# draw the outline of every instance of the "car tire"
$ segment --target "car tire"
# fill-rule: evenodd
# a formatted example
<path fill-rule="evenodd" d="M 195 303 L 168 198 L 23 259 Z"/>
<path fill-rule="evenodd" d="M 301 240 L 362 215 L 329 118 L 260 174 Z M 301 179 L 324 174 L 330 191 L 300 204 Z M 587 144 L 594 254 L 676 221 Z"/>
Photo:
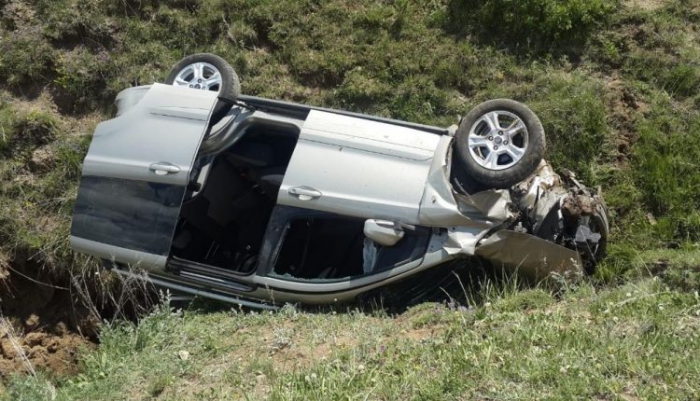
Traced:
<path fill-rule="evenodd" d="M 522 103 L 507 99 L 498 99 L 482 103 L 469 112 L 462 120 L 456 132 L 456 145 L 457 155 L 468 175 L 485 186 L 500 189 L 512 187 L 535 173 L 544 156 L 546 145 L 544 128 L 535 113 Z"/>
<path fill-rule="evenodd" d="M 184 58 L 174 65 L 171 69 L 165 81 L 166 84 L 182 87 L 203 90 L 217 91 L 220 97 L 224 98 L 231 101 L 236 101 L 239 96 L 241 91 L 239 78 L 230 64 L 225 60 L 217 55 L 206 53 L 199 53 Z M 216 79 L 216 73 L 220 74 L 220 79 Z M 211 78 L 211 84 L 207 84 Z"/>
<path fill-rule="evenodd" d="M 601 235 L 601 238 L 595 249 L 592 249 L 590 255 L 582 254 L 583 263 L 586 274 L 591 275 L 595 274 L 598 264 L 603 260 L 606 255 L 607 249 L 607 245 L 609 234 L 609 225 L 606 208 L 603 206 L 598 206 L 594 211 L 592 215 L 587 216 L 585 223 L 593 232 Z"/>

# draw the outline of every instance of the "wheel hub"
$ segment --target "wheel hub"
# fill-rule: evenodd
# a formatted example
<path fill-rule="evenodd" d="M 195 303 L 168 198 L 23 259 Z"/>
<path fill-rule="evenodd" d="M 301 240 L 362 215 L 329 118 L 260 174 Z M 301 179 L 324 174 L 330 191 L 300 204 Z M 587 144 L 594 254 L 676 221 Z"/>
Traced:
<path fill-rule="evenodd" d="M 172 86 L 184 87 L 188 87 L 193 89 L 217 92 L 221 90 L 222 80 L 222 76 L 219 70 L 212 64 L 203 62 L 199 62 L 188 65 L 178 72 Z"/>
<path fill-rule="evenodd" d="M 525 155 L 529 140 L 528 130 L 520 117 L 511 112 L 505 111 L 492 111 L 481 116 L 471 128 L 468 139 L 468 143 L 471 157 L 481 166 L 490 170 L 505 170 L 517 164 Z"/>

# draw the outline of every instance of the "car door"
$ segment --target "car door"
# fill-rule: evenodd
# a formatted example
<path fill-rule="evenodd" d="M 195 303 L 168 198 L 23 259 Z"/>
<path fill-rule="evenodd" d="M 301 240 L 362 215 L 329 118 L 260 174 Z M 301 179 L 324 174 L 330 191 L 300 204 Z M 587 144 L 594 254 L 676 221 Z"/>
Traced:
<path fill-rule="evenodd" d="M 418 224 L 419 209 L 433 158 L 440 139 L 439 135 L 388 123 L 316 110 L 312 110 L 305 121 L 300 137 L 286 172 L 278 197 L 278 204 L 327 212 L 356 217 L 386 219 L 408 224 Z"/>
<path fill-rule="evenodd" d="M 76 200 L 71 231 L 71 245 L 76 250 L 106 259 L 128 264 L 140 263 L 149 268 L 160 268 L 165 266 L 173 235 L 196 155 L 207 128 L 211 111 L 217 99 L 214 92 L 185 90 L 155 83 L 137 104 L 121 115 L 98 125 L 83 165 L 82 177 Z"/>

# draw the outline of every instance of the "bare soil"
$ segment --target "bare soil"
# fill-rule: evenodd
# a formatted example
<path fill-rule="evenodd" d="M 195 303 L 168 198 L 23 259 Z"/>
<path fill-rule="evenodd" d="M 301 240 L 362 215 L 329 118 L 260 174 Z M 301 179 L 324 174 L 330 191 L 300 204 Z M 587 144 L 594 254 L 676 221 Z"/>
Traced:
<path fill-rule="evenodd" d="M 91 308 L 75 306 L 81 302 L 75 302 L 76 295 L 70 289 L 70 284 L 50 279 L 50 273 L 27 262 L 12 265 L 5 263 L 0 268 L 0 379 L 6 378 L 14 373 L 29 373 L 42 370 L 56 377 L 78 373 L 78 351 L 82 348 L 94 348 L 97 340 L 99 317 Z"/>
<path fill-rule="evenodd" d="M 608 101 L 610 113 L 608 118 L 610 122 L 619 133 L 616 144 L 618 150 L 617 159 L 618 165 L 625 165 L 630 158 L 632 146 L 638 140 L 638 136 L 635 126 L 638 119 L 643 117 L 650 111 L 650 107 L 646 103 L 639 99 L 631 88 L 627 87 L 619 77 L 613 75 L 606 81 L 609 97 Z"/>
<path fill-rule="evenodd" d="M 64 325 L 58 324 L 54 329 L 54 333 L 48 333 L 43 331 L 31 332 L 23 336 L 19 337 L 9 333 L 6 327 L 0 327 L 0 333 L 4 333 L 0 339 L 0 375 L 4 378 L 13 373 L 28 373 L 41 370 L 56 376 L 64 376 L 78 373 L 78 350 L 82 348 L 93 348 L 95 344 L 76 333 L 69 332 Z M 62 330 L 67 330 L 62 334 L 58 334 Z"/>

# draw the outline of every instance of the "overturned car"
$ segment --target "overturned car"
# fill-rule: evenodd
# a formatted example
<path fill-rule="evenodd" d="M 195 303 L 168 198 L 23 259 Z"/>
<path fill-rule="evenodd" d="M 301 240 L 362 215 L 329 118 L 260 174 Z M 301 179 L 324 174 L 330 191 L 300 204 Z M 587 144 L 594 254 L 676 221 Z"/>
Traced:
<path fill-rule="evenodd" d="M 117 116 L 98 125 L 85 160 L 72 223 L 71 243 L 74 250 L 101 258 L 106 267 L 127 275 L 138 269 L 146 272 L 153 283 L 177 291 L 265 309 L 284 303 L 319 304 L 351 301 L 372 291 L 419 277 L 421 282 L 443 273 L 437 267 L 453 260 L 478 258 L 537 279 L 553 272 L 592 271 L 604 255 L 608 233 L 608 214 L 600 192 L 580 184 L 572 173 L 557 175 L 544 159 L 545 133 L 537 116 L 524 105 L 510 100 L 495 100 L 480 104 L 455 126 L 443 128 L 241 95 L 237 75 L 223 59 L 209 54 L 197 54 L 176 64 L 165 83 L 127 89 L 117 96 Z"/>

